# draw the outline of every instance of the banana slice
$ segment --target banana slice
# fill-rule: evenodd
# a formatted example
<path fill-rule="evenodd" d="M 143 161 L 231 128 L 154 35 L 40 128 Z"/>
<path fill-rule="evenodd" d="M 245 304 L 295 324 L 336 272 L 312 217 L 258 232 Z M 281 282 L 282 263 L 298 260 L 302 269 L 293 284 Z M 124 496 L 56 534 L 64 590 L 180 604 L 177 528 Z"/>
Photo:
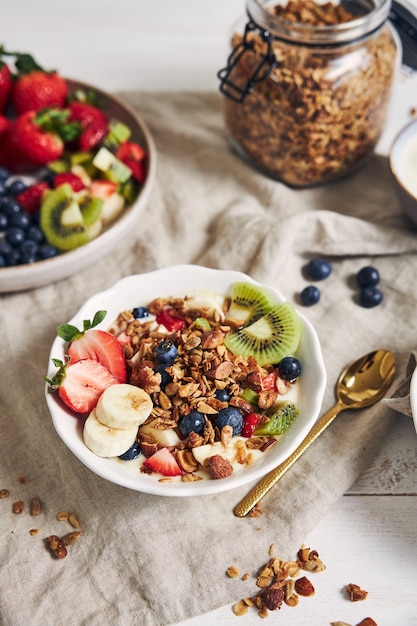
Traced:
<path fill-rule="evenodd" d="M 137 433 L 137 427 L 126 429 L 120 429 L 110 428 L 104 425 L 98 420 L 94 409 L 87 418 L 84 425 L 83 434 L 84 443 L 92 452 L 101 457 L 113 457 L 121 455 L 125 452 L 132 446 L 136 439 Z"/>
<path fill-rule="evenodd" d="M 171 428 L 160 430 L 148 425 L 143 425 L 140 430 L 140 433 L 145 434 L 157 443 L 165 447 L 174 447 L 180 442 L 180 438 L 175 430 Z"/>
<path fill-rule="evenodd" d="M 96 417 L 102 424 L 111 428 L 122 429 L 130 429 L 134 427 L 138 428 L 149 416 L 153 407 L 153 404 L 149 394 L 139 387 L 125 383 L 119 383 L 106 388 L 100 397 L 96 407 Z"/>
<path fill-rule="evenodd" d="M 236 436 L 231 439 L 230 443 L 226 447 L 220 442 L 215 442 L 212 444 L 207 444 L 193 448 L 192 450 L 195 460 L 203 466 L 207 459 L 215 455 L 219 455 L 229 460 L 232 465 L 234 474 L 240 471 L 250 465 L 261 459 L 264 453 L 257 449 L 249 449 L 246 445 L 246 438 Z"/>

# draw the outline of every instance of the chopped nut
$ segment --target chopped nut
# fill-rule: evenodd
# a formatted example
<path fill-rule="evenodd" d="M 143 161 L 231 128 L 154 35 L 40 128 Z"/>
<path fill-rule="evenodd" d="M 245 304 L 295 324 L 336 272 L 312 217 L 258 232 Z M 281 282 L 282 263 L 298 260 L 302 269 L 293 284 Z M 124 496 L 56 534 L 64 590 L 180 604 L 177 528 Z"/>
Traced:
<path fill-rule="evenodd" d="M 300 578 L 295 581 L 295 590 L 299 595 L 307 597 L 314 595 L 315 591 L 314 587 L 311 582 L 306 576 Z"/>
<path fill-rule="evenodd" d="M 0 499 L 2 499 L 6 498 L 10 496 L 10 494 L 9 490 L 5 489 L 1 489 L 0 492 Z"/>
<path fill-rule="evenodd" d="M 229 460 L 224 458 L 220 455 L 214 455 L 208 459 L 207 464 L 207 468 L 210 474 L 213 479 L 218 479 L 225 478 L 229 476 L 233 473 L 233 468 Z"/>
<path fill-rule="evenodd" d="M 31 499 L 30 508 L 30 515 L 32 516 L 36 516 L 40 514 L 41 512 L 41 503 L 39 499 L 40 498 L 35 497 Z"/>
<path fill-rule="evenodd" d="M 183 449 L 185 450 L 178 450 L 175 455 L 178 463 L 182 470 L 187 473 L 192 473 L 196 471 L 198 467 L 198 463 L 197 463 L 191 450 Z"/>
<path fill-rule="evenodd" d="M 239 576 L 239 571 L 237 567 L 235 566 L 230 566 L 227 570 L 226 572 L 227 576 L 231 578 L 235 578 Z"/>
<path fill-rule="evenodd" d="M 69 523 L 75 528 L 80 528 L 80 523 L 76 515 L 73 512 L 69 514 L 68 519 Z"/>
<path fill-rule="evenodd" d="M 368 595 L 367 591 L 361 589 L 360 586 L 356 585 L 356 584 L 351 583 L 346 586 L 347 593 L 348 593 L 351 600 L 355 602 L 357 601 L 361 601 L 366 599 Z"/>
<path fill-rule="evenodd" d="M 83 533 L 81 530 L 76 530 L 78 531 L 73 531 L 61 537 L 61 543 L 66 547 L 74 544 L 81 537 Z"/>
<path fill-rule="evenodd" d="M 240 601 L 233 605 L 232 609 L 234 614 L 237 616 L 242 616 L 248 612 L 248 605 L 242 600 L 240 600 Z"/>
<path fill-rule="evenodd" d="M 61 541 L 58 536 L 54 535 L 50 535 L 47 539 L 48 546 L 51 551 L 57 558 L 61 559 L 66 557 L 67 553 L 66 548 Z"/>
<path fill-rule="evenodd" d="M 284 591 L 282 588 L 272 585 L 261 592 L 261 596 L 263 604 L 270 610 L 276 610 L 280 608 L 284 599 Z"/>
<path fill-rule="evenodd" d="M 376 622 L 370 617 L 367 617 L 364 619 L 359 623 L 355 626 L 378 626 Z"/>
<path fill-rule="evenodd" d="M 22 501 L 15 501 L 12 506 L 12 510 L 14 514 L 20 514 L 23 512 L 24 506 L 24 502 Z"/>

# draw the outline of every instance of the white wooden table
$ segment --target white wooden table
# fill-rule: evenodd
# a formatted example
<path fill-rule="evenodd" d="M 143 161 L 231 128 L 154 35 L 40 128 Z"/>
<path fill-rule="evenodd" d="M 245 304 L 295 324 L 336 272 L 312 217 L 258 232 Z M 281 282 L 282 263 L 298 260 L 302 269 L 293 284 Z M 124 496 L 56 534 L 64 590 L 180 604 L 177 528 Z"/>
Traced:
<path fill-rule="evenodd" d="M 28 51 L 35 53 L 38 61 L 47 68 L 57 68 L 66 76 L 89 82 L 110 92 L 125 90 L 217 90 L 216 72 L 224 65 L 228 51 L 228 39 L 233 24 L 244 11 L 244 0 L 129 0 L 116 4 L 110 0 L 72 0 L 70 9 L 50 0 L 16 0 L 3 11 L 1 22 L 2 41 L 8 49 Z M 357 482 L 305 540 L 306 544 L 318 550 L 328 569 L 314 577 L 315 597 L 302 599 L 295 609 L 285 608 L 269 615 L 268 625 L 324 626 L 338 620 L 354 625 L 369 615 L 381 626 L 417 626 L 417 436 L 410 418 L 398 414 L 393 435 Z M 408 121 L 411 108 L 417 108 L 417 76 L 399 76 L 389 122 L 377 150 L 385 155 L 395 133 Z M 253 611 L 238 619 L 228 606 L 206 615 L 184 622 L 181 626 L 210 626 L 214 624 L 247 626 L 257 624 L 260 619 Z M 370 592 L 366 601 L 352 603 L 343 593 L 344 585 L 355 582 Z"/>

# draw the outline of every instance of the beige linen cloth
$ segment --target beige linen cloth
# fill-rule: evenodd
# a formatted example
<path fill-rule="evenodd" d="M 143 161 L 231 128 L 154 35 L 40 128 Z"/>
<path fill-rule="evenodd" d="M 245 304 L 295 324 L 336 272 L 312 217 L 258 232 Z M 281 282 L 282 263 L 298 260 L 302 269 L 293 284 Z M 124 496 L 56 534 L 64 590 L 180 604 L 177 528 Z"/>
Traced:
<path fill-rule="evenodd" d="M 109 251 L 103 259 L 66 280 L 33 291 L 1 295 L 1 443 L 0 488 L 10 490 L 10 498 L 0 500 L 0 621 L 3 626 L 112 625 L 164 626 L 255 594 L 254 573 L 268 558 L 269 545 L 275 543 L 275 554 L 291 560 L 309 532 L 355 480 L 389 434 L 395 419 L 408 419 L 383 403 L 365 411 L 343 413 L 283 478 L 262 503 L 262 517 L 237 519 L 231 510 L 249 488 L 201 498 L 162 498 L 131 491 L 103 480 L 87 469 L 70 453 L 54 431 L 44 398 L 43 376 L 57 325 L 68 320 L 91 294 L 107 288 L 124 276 L 178 263 L 192 263 L 217 268 L 241 270 L 278 288 L 291 302 L 308 282 L 302 271 L 310 256 L 325 255 L 333 264 L 333 274 L 319 285 L 323 294 L 318 305 L 302 310 L 315 326 L 321 341 L 329 380 L 322 410 L 334 403 L 334 384 L 343 366 L 370 350 L 385 346 L 396 354 L 398 366 L 397 386 L 401 384 L 417 335 L 417 296 L 414 283 L 417 270 L 417 232 L 403 216 L 394 192 L 386 158 L 375 156 L 356 174 L 338 183 L 311 190 L 292 190 L 255 172 L 228 149 L 218 93 L 143 94 L 124 93 L 120 95 L 141 113 L 155 138 L 159 157 L 157 180 L 147 209 L 124 245 Z M 57 511 L 75 511 L 85 534 L 62 561 L 52 558 L 44 542 L 47 535 L 69 532 L 69 523 L 56 521 Z M 366 264 L 374 264 L 380 271 L 385 299 L 378 308 L 365 309 L 358 306 L 354 274 Z M 251 575 L 248 581 L 226 578 L 225 571 L 232 564 Z M 36 496 L 43 502 L 43 513 L 37 518 L 29 516 L 29 501 Z M 26 507 L 20 515 L 12 514 L 12 502 L 22 500 Z M 31 528 L 40 528 L 40 534 L 31 537 Z"/>

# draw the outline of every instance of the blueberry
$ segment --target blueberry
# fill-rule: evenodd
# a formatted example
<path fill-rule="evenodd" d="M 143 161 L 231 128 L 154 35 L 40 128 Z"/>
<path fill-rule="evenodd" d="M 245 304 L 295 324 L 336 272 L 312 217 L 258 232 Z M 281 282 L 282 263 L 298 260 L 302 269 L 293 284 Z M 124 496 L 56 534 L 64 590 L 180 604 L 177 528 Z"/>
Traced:
<path fill-rule="evenodd" d="M 231 397 L 231 396 L 227 390 L 226 388 L 224 389 L 217 389 L 215 393 L 215 397 L 222 402 L 229 402 Z"/>
<path fill-rule="evenodd" d="M 0 213 L 0 231 L 3 231 L 7 229 L 9 225 L 9 217 L 4 213 Z"/>
<path fill-rule="evenodd" d="M 0 254 L 0 268 L 5 267 L 7 267 L 7 262 L 5 257 L 4 256 Z"/>
<path fill-rule="evenodd" d="M 9 170 L 5 167 L 4 166 L 0 166 L 0 181 L 5 182 L 10 176 L 11 175 Z"/>
<path fill-rule="evenodd" d="M 358 285 L 362 288 L 365 287 L 371 287 L 375 286 L 379 283 L 380 279 L 379 273 L 377 269 L 371 266 L 365 266 L 358 272 L 356 277 Z"/>
<path fill-rule="evenodd" d="M 28 229 L 26 232 L 26 238 L 27 240 L 31 240 L 39 244 L 44 240 L 44 236 L 43 233 L 39 227 L 38 225 L 32 224 Z"/>
<path fill-rule="evenodd" d="M 369 308 L 375 307 L 381 303 L 383 299 L 383 294 L 381 290 L 376 287 L 372 286 L 368 286 L 361 289 L 359 297 L 359 302 L 362 307 Z"/>
<path fill-rule="evenodd" d="M 10 217 L 14 214 L 17 213 L 21 213 L 22 209 L 20 205 L 19 205 L 17 201 L 11 198 L 4 198 L 1 205 L 1 209 L 3 213 Z"/>
<path fill-rule="evenodd" d="M 228 406 L 227 408 L 221 410 L 215 417 L 213 421 L 214 426 L 221 430 L 224 426 L 228 425 L 232 427 L 233 431 L 233 435 L 238 435 L 241 433 L 243 426 L 243 417 L 241 412 L 237 408 Z"/>
<path fill-rule="evenodd" d="M 156 372 L 161 374 L 161 383 L 160 385 L 163 390 L 167 384 L 168 385 L 173 380 L 171 375 L 166 371 L 166 365 L 162 364 L 156 368 Z"/>
<path fill-rule="evenodd" d="M 301 373 L 301 364 L 299 360 L 294 357 L 290 356 L 282 359 L 278 366 L 278 370 L 280 377 L 286 380 L 292 381 L 299 377 Z"/>
<path fill-rule="evenodd" d="M 7 183 L 7 188 L 10 195 L 15 196 L 22 192 L 22 191 L 26 189 L 26 185 L 23 180 L 19 179 L 15 179 L 8 184 Z"/>
<path fill-rule="evenodd" d="M 118 457 L 122 460 L 132 460 L 136 458 L 140 455 L 141 451 L 140 443 L 136 440 L 132 445 L 126 452 Z"/>
<path fill-rule="evenodd" d="M 4 182 L 0 180 L 0 197 L 2 197 L 6 196 L 7 192 L 7 190 L 6 186 Z"/>
<path fill-rule="evenodd" d="M 6 257 L 8 266 L 14 266 L 19 265 L 19 264 L 21 260 L 21 254 L 19 249 L 17 248 L 12 248 Z"/>
<path fill-rule="evenodd" d="M 44 260 L 52 258 L 58 255 L 58 251 L 55 247 L 50 244 L 43 244 L 43 245 L 39 247 L 38 255 L 41 260 Z"/>
<path fill-rule="evenodd" d="M 26 230 L 30 225 L 31 224 L 29 216 L 25 213 L 23 212 L 19 212 L 21 213 L 16 213 L 11 216 L 10 219 L 10 226 L 21 228 L 21 229 Z"/>
<path fill-rule="evenodd" d="M 31 240 L 26 239 L 26 240 L 22 242 L 19 249 L 21 254 L 21 263 L 31 263 L 35 262 L 37 258 L 38 244 Z"/>
<path fill-rule="evenodd" d="M 6 240 L 13 246 L 17 246 L 21 244 L 24 240 L 25 239 L 25 235 L 24 231 L 20 228 L 15 227 L 11 227 L 5 232 Z"/>
<path fill-rule="evenodd" d="M 329 276 L 332 270 L 331 264 L 328 261 L 321 258 L 312 258 L 307 265 L 306 271 L 309 277 L 313 280 L 323 280 Z"/>
<path fill-rule="evenodd" d="M 300 295 L 300 300 L 302 305 L 307 306 L 311 306 L 317 303 L 320 299 L 320 291 L 316 286 L 310 285 L 303 289 Z"/>
<path fill-rule="evenodd" d="M 161 341 L 156 348 L 155 353 L 158 360 L 162 363 L 168 365 L 172 364 L 178 356 L 178 350 L 176 346 L 171 339 L 166 339 Z"/>
<path fill-rule="evenodd" d="M 194 410 L 184 416 L 183 416 L 179 424 L 179 428 L 182 436 L 186 438 L 191 432 L 195 432 L 196 434 L 200 434 L 204 431 L 205 420 L 204 415 L 198 411 Z"/>
<path fill-rule="evenodd" d="M 12 246 L 7 242 L 5 238 L 0 238 L 0 254 L 5 257 L 9 254 L 12 249 Z"/>
<path fill-rule="evenodd" d="M 133 316 L 137 319 L 141 319 L 144 318 L 149 317 L 150 313 L 147 307 L 139 306 L 141 307 L 135 307 L 132 312 Z"/>

